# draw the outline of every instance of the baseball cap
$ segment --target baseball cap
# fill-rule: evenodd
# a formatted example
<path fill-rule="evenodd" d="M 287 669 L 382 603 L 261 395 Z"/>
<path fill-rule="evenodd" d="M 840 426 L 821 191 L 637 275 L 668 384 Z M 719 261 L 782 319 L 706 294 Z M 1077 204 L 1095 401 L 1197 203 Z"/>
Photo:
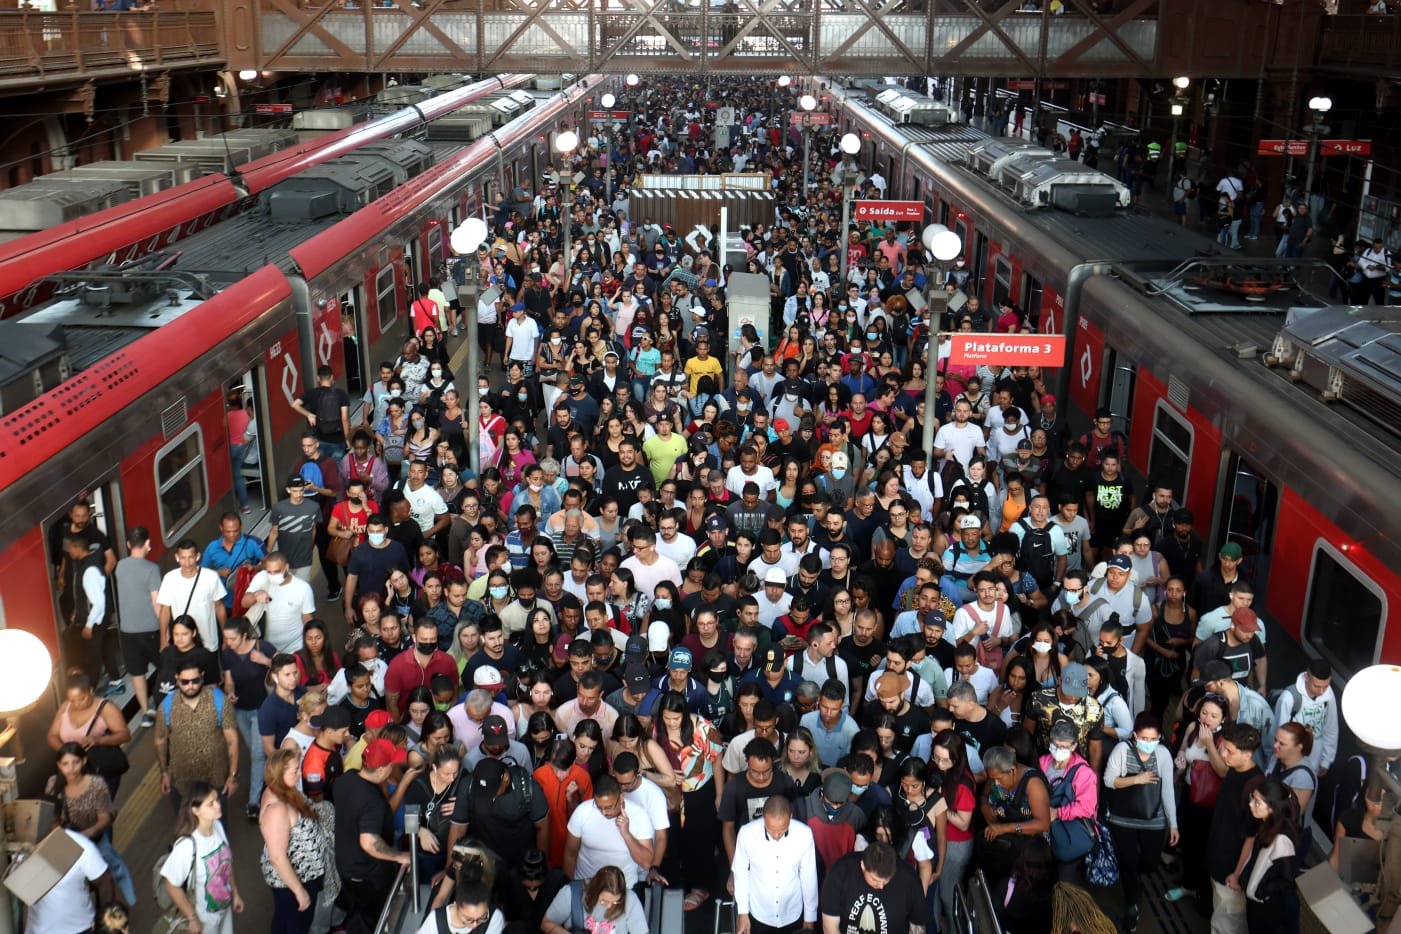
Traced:
<path fill-rule="evenodd" d="M 822 790 L 823 796 L 833 803 L 838 805 L 846 803 L 850 798 L 852 787 L 852 782 L 850 777 L 846 772 L 839 769 L 833 769 L 822 778 Z"/>
<path fill-rule="evenodd" d="M 513 313 L 526 310 L 526 306 L 524 302 L 517 302 L 511 306 L 509 310 Z"/>
<path fill-rule="evenodd" d="M 1188 509 L 1182 508 L 1175 511 L 1173 515 L 1173 522 L 1176 524 L 1191 524 L 1194 518 L 1192 512 Z"/>
<path fill-rule="evenodd" d="M 386 739 L 375 739 L 367 745 L 362 755 L 362 765 L 364 769 L 376 770 L 386 766 L 405 762 L 407 757 L 407 751 Z"/>
<path fill-rule="evenodd" d="M 493 714 L 486 717 L 482 724 L 482 743 L 500 743 L 509 742 L 509 734 L 506 722 L 501 716 Z"/>
<path fill-rule="evenodd" d="M 1019 451 L 1024 450 L 1032 450 L 1032 445 L 1030 441 L 1026 439 L 1018 441 L 1015 449 Z"/>
<path fill-rule="evenodd" d="M 1258 631 L 1260 627 L 1258 617 L 1251 608 L 1241 607 L 1234 610 L 1231 616 L 1231 620 L 1234 627 L 1243 633 L 1252 634 Z"/>
<path fill-rule="evenodd" d="M 473 683 L 475 687 L 493 690 L 499 690 L 503 684 L 503 677 L 498 669 L 490 665 L 483 665 L 474 672 Z"/>
<path fill-rule="evenodd" d="M 310 725 L 315 729 L 342 729 L 349 728 L 352 724 L 352 719 L 348 710 L 338 705 L 329 706 L 320 714 L 310 718 Z"/>
<path fill-rule="evenodd" d="M 837 451 L 832 454 L 830 463 L 832 468 L 845 469 L 849 467 L 849 456 L 843 451 Z"/>
<path fill-rule="evenodd" d="M 788 577 L 780 567 L 771 567 L 765 573 L 763 580 L 764 585 L 776 585 L 786 587 L 788 582 Z"/>
<path fill-rule="evenodd" d="M 582 386 L 586 384 L 586 380 L 582 375 L 574 374 L 569 379 L 570 385 L 578 386 Z"/>
<path fill-rule="evenodd" d="M 628 691 L 634 694 L 645 693 L 649 683 L 649 674 L 647 668 L 638 662 L 627 665 L 624 674 L 624 684 Z"/>
<path fill-rule="evenodd" d="M 563 633 L 556 639 L 553 650 L 553 654 L 556 660 L 561 663 L 567 662 L 568 656 L 568 649 L 574 638 L 570 633 Z"/>
<path fill-rule="evenodd" d="M 1087 670 L 1083 664 L 1076 662 L 1071 662 L 1062 670 L 1060 684 L 1061 693 L 1069 697 L 1077 699 L 1085 697 L 1088 693 L 1088 685 Z"/>
<path fill-rule="evenodd" d="M 790 430 L 791 426 L 787 419 L 779 418 L 772 423 L 775 430 L 781 432 Z"/>
<path fill-rule="evenodd" d="M 649 649 L 646 636 L 635 634 L 627 639 L 624 651 L 624 663 L 637 663 L 645 661 Z"/>
<path fill-rule="evenodd" d="M 1211 682 L 1229 680 L 1232 676 L 1231 668 L 1226 662 L 1220 659 L 1212 659 L 1201 665 L 1200 674 L 1202 683 L 1206 684 Z"/>
<path fill-rule="evenodd" d="M 293 474 L 287 478 L 285 485 L 288 488 L 304 488 L 306 485 L 306 480 L 299 474 Z"/>
<path fill-rule="evenodd" d="M 935 626 L 945 629 L 947 628 L 947 619 L 943 611 L 939 607 L 929 611 L 922 622 L 924 627 Z"/>
<path fill-rule="evenodd" d="M 474 787 L 495 793 L 500 786 L 501 780 L 506 773 L 507 767 L 505 763 L 500 760 L 488 756 L 481 759 L 471 773 L 471 782 Z"/>
<path fill-rule="evenodd" d="M 647 643 L 649 652 L 666 652 L 669 646 L 671 634 L 669 624 L 661 620 L 650 623 L 647 632 Z"/>
<path fill-rule="evenodd" d="M 1106 569 L 1115 569 L 1126 572 L 1132 572 L 1132 563 L 1129 557 L 1125 555 L 1115 555 L 1106 562 Z"/>
<path fill-rule="evenodd" d="M 1218 552 L 1219 556 L 1238 560 L 1242 558 L 1243 553 L 1240 544 L 1233 542 L 1228 542 L 1222 546 Z"/>
<path fill-rule="evenodd" d="M 797 379 L 785 379 L 781 385 L 783 393 L 787 395 L 801 395 L 803 388 L 803 383 Z"/>
<path fill-rule="evenodd" d="M 1040 401 L 1044 404 L 1056 404 L 1056 398 L 1053 394 L 1047 393 L 1048 394 L 1043 394 Z"/>
<path fill-rule="evenodd" d="M 976 515 L 971 513 L 967 513 L 959 518 L 957 525 L 959 530 L 968 529 L 981 529 L 982 525 L 980 518 Z"/>
<path fill-rule="evenodd" d="M 780 647 L 775 645 L 768 648 L 765 653 L 763 667 L 765 671 L 775 672 L 783 670 L 786 660 L 786 656 L 784 650 Z"/>
<path fill-rule="evenodd" d="M 705 520 L 704 529 L 707 533 L 713 531 L 727 531 L 727 524 L 723 517 L 718 514 L 713 514 Z"/>
<path fill-rule="evenodd" d="M 668 669 L 680 669 L 688 671 L 692 669 L 693 660 L 690 650 L 683 647 L 678 647 L 671 650 L 668 660 Z"/>
<path fill-rule="evenodd" d="M 374 710 L 369 713 L 364 722 L 365 730 L 381 729 L 392 723 L 392 717 L 387 711 L 381 710 Z"/>

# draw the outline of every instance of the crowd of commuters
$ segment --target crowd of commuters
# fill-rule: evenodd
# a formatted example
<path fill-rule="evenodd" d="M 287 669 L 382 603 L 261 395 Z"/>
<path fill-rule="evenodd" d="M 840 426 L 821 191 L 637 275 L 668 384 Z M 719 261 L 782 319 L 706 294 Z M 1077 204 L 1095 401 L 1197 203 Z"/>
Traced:
<path fill-rule="evenodd" d="M 591 137 L 560 171 L 585 173 L 567 217 L 555 188 L 504 199 L 480 257 L 483 297 L 474 307 L 460 267 L 416 292 L 416 334 L 359 401 L 322 379 L 296 405 L 310 426 L 264 542 L 228 513 L 214 542 L 181 541 L 165 576 L 146 557 L 147 531 L 130 529 L 125 559 L 106 569 L 107 544 L 76 509 L 54 533 L 77 568 L 77 617 L 109 625 L 88 575 L 121 583 L 119 643 L 127 671 L 150 674 L 141 702 L 180 827 L 162 876 L 190 931 L 231 931 L 244 900 L 234 884 L 224 809 L 243 786 L 262 832 L 261 877 L 274 894 L 273 932 L 371 931 L 400 867 L 413 860 L 434 894 L 423 931 L 645 931 L 644 894 L 653 885 L 681 891 L 685 911 L 734 912 L 739 932 L 951 930 L 962 888 L 977 878 L 1012 933 L 1134 930 L 1147 879 L 1170 862 L 1167 899 L 1193 898 L 1216 932 L 1284 930 L 1299 910 L 1292 881 L 1308 853 L 1305 815 L 1338 750 L 1338 704 L 1321 661 L 1267 695 L 1266 635 L 1239 543 L 1208 551 L 1171 487 L 1151 478 L 1140 498 L 1128 481 L 1127 442 L 1107 410 L 1076 434 L 1033 369 L 955 367 L 929 343 L 941 332 L 1035 327 L 1020 307 L 985 308 L 961 259 L 936 279 L 912 231 L 863 221 L 842 232 L 834 137 L 816 133 L 805 192 L 802 138 L 775 120 L 769 85 L 726 85 L 741 125 L 717 129 L 703 83 L 657 81 L 627 98 L 636 120 L 611 138 Z M 744 230 L 748 267 L 773 283 L 773 340 L 727 322 L 724 266 L 653 219 L 626 215 L 628 184 L 640 173 L 765 172 L 779 200 L 775 223 Z M 68 828 L 91 841 L 119 883 L 125 870 L 109 839 L 114 781 L 83 777 L 83 759 L 128 737 L 95 692 L 101 656 L 73 676 L 51 733 Z M 447 341 L 462 331 L 485 359 L 478 386 L 455 386 Z M 949 312 L 926 322 L 912 293 L 943 292 Z M 1361 793 L 1338 833 L 1371 837 Z M 481 470 L 472 472 L 465 438 L 479 419 Z M 1088 896 L 1088 886 L 1117 886 L 1121 900 Z M 879 197 L 886 180 L 869 176 L 861 191 Z"/>

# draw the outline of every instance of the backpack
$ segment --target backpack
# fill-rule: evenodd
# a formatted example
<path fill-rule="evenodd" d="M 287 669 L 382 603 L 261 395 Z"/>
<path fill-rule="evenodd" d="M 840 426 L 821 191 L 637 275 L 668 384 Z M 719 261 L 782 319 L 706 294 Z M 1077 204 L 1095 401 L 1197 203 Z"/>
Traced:
<path fill-rule="evenodd" d="M 216 714 L 216 720 L 218 727 L 222 730 L 223 709 L 225 705 L 225 695 L 222 689 L 214 686 L 210 686 L 213 696 Z M 161 708 L 166 728 L 170 728 L 171 723 L 172 705 L 176 693 L 172 692 L 164 697 L 161 703 Z"/>
<path fill-rule="evenodd" d="M 152 868 L 152 886 L 154 899 L 161 912 L 165 912 L 174 907 L 174 903 L 165 884 L 165 880 L 162 872 L 173 850 L 175 844 L 187 837 L 180 837 L 173 841 L 163 854 L 156 859 Z M 191 838 L 193 856 L 192 857 L 190 873 L 185 884 L 186 894 L 190 894 L 193 888 L 195 872 L 198 859 L 197 848 L 192 837 Z"/>
<path fill-rule="evenodd" d="M 527 813 L 529 813 L 534 800 L 535 783 L 531 775 L 521 766 L 509 758 L 502 760 L 507 765 L 511 786 L 520 796 Z"/>
<path fill-rule="evenodd" d="M 584 907 L 583 900 L 584 882 L 580 880 L 573 880 L 569 883 L 571 891 L 571 906 L 570 929 L 573 934 L 586 934 L 587 914 Z"/>
<path fill-rule="evenodd" d="M 1358 754 L 1334 765 L 1319 782 L 1313 810 L 1314 819 L 1324 828 L 1335 828 L 1340 815 L 1360 801 L 1368 780 L 1368 762 L 1366 756 Z"/>
<path fill-rule="evenodd" d="M 1143 590 L 1139 585 L 1133 584 L 1133 611 L 1136 618 L 1141 609 L 1144 598 Z M 1103 577 L 1091 583 L 1087 589 L 1091 595 L 1097 597 L 1106 588 L 1107 582 Z M 1132 620 L 1128 622 L 1130 626 L 1134 625 Z M 1081 616 L 1087 615 L 1083 610 Z"/>
<path fill-rule="evenodd" d="M 829 656 L 824 659 L 826 672 L 828 680 L 839 680 L 836 663 L 836 656 Z M 798 659 L 804 654 L 800 652 L 788 658 L 788 669 L 796 678 L 799 674 L 798 665 Z"/>
<path fill-rule="evenodd" d="M 315 407 L 318 434 L 333 431 L 340 427 L 340 409 L 338 393 L 334 389 L 322 387 L 318 395 Z"/>
<path fill-rule="evenodd" d="M 1048 588 L 1055 576 L 1056 559 L 1050 525 L 1040 529 L 1034 528 L 1026 517 L 1017 521 L 1016 525 L 1022 528 L 1023 532 L 1016 560 L 1016 567 L 1034 578 L 1042 590 Z"/>

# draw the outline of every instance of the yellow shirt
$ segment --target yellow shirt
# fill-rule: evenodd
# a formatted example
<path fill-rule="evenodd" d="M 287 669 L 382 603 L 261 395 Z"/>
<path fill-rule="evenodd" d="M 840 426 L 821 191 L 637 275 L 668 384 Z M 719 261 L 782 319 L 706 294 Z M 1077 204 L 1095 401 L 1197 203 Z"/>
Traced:
<path fill-rule="evenodd" d="M 715 392 L 720 392 L 723 388 L 723 372 L 720 362 L 717 357 L 709 356 L 703 360 L 697 357 L 693 357 L 686 362 L 684 369 L 685 374 L 689 377 L 689 391 L 694 396 L 698 391 L 698 382 L 701 377 L 708 375 L 712 377 L 715 383 Z"/>

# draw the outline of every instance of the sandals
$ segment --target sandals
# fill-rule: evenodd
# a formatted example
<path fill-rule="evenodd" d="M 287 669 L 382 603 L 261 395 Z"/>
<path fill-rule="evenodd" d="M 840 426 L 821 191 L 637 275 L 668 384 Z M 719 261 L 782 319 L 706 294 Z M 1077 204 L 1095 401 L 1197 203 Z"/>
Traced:
<path fill-rule="evenodd" d="M 710 894 L 707 890 L 699 889 L 693 889 L 687 893 L 683 903 L 683 907 L 686 912 L 691 912 L 702 906 L 710 898 Z"/>

